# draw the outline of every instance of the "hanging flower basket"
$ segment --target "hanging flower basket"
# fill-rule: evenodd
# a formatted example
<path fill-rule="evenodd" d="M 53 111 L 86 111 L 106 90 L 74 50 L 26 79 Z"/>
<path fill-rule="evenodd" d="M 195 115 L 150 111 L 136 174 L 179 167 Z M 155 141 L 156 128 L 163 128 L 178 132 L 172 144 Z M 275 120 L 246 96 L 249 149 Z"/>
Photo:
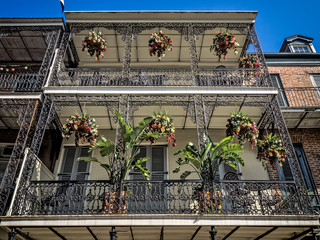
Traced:
<path fill-rule="evenodd" d="M 90 117 L 90 115 L 86 114 L 82 116 L 78 114 L 74 114 L 76 115 L 71 115 L 67 120 L 65 125 L 63 125 L 63 137 L 66 137 L 68 140 L 74 131 L 75 135 L 75 145 L 78 147 L 79 143 L 83 143 L 88 142 L 89 146 L 93 146 L 96 142 L 96 138 L 99 136 L 98 129 L 97 130 L 98 125 L 96 124 L 95 119 Z"/>
<path fill-rule="evenodd" d="M 253 148 L 253 144 L 256 144 L 259 135 L 259 131 L 254 121 L 249 117 L 240 112 L 237 113 L 233 112 L 231 116 L 227 121 L 228 121 L 226 133 L 227 136 L 232 136 L 236 135 L 238 137 L 239 143 L 242 147 L 246 140 L 250 142 L 250 147 Z"/>
<path fill-rule="evenodd" d="M 248 54 L 247 56 L 240 58 L 239 63 L 239 68 L 259 68 L 260 66 L 259 61 L 258 63 L 258 58 L 256 56 L 252 54 L 253 55 Z"/>
<path fill-rule="evenodd" d="M 284 162 L 287 156 L 286 152 L 287 152 L 285 147 L 283 145 L 281 140 L 277 135 L 271 134 L 267 136 L 266 137 L 265 135 L 263 140 L 258 140 L 258 154 L 257 159 L 259 159 L 262 163 L 265 169 L 266 168 L 268 164 L 272 165 L 274 170 L 276 169 L 275 166 L 277 162 L 281 166 L 282 166 L 282 162 Z"/>
<path fill-rule="evenodd" d="M 159 60 L 163 57 L 165 56 L 165 50 L 172 51 L 173 47 L 172 46 L 172 42 L 171 38 L 167 35 L 166 35 L 160 30 L 159 32 L 155 32 L 151 34 L 149 42 L 149 52 L 150 56 L 157 55 Z"/>
<path fill-rule="evenodd" d="M 106 40 L 101 31 L 97 31 L 99 32 L 97 33 L 94 31 L 90 32 L 89 32 L 87 36 L 83 39 L 82 44 L 82 51 L 87 50 L 89 55 L 92 56 L 95 54 L 96 58 L 96 59 L 99 63 L 100 59 L 104 57 L 104 53 L 107 49 L 106 48 L 107 44 Z"/>
<path fill-rule="evenodd" d="M 230 33 L 224 33 L 220 32 L 216 34 L 215 38 L 213 38 L 213 45 L 210 46 L 210 51 L 214 50 L 216 52 L 216 56 L 218 56 L 220 62 L 222 55 L 225 60 L 229 49 L 234 51 L 236 55 L 237 53 L 238 55 L 237 48 L 235 47 L 239 46 L 238 42 L 236 41 L 235 36 Z"/>
<path fill-rule="evenodd" d="M 167 112 L 162 113 L 158 112 L 160 113 L 155 113 L 153 114 L 153 118 L 149 124 L 148 129 L 150 132 L 159 134 L 159 138 L 160 137 L 162 136 L 167 137 L 167 141 L 168 143 L 172 141 L 172 145 L 175 147 L 176 146 L 175 129 L 174 125 L 173 120 L 171 117 L 167 116 Z M 151 144 L 156 143 L 157 138 L 151 137 L 149 137 L 145 140 L 150 140 Z"/>

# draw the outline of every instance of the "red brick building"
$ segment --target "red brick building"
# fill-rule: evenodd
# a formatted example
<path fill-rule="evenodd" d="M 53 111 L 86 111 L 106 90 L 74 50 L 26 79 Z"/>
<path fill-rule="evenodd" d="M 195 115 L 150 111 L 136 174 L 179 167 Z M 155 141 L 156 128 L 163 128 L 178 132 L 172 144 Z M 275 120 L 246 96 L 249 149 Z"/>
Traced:
<path fill-rule="evenodd" d="M 317 53 L 312 43 L 313 39 L 300 35 L 296 35 L 285 39 L 279 53 L 265 53 L 266 60 L 274 85 L 278 87 L 280 92 L 278 99 L 290 133 L 304 177 L 308 191 L 317 194 L 320 190 L 320 137 L 319 139 L 320 130 L 320 54 Z M 280 169 L 279 178 L 291 179 L 291 173 L 284 165 L 283 173 L 283 177 Z"/>

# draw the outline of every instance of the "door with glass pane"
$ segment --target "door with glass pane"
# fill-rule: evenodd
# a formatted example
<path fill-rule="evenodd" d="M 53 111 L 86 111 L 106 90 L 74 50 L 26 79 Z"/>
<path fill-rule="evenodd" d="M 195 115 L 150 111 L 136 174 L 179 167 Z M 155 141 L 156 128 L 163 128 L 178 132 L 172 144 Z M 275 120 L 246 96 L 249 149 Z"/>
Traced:
<path fill-rule="evenodd" d="M 81 214 L 83 211 L 85 197 L 85 193 L 86 189 L 83 181 L 88 179 L 90 163 L 83 161 L 77 161 L 78 158 L 81 157 L 89 156 L 88 152 L 89 148 L 87 147 L 65 147 L 64 155 L 62 164 L 60 172 L 58 175 L 61 183 L 57 189 L 56 195 L 59 204 L 57 205 L 59 209 L 57 209 L 61 212 L 67 211 L 70 215 L 70 212 L 77 214 Z"/>
<path fill-rule="evenodd" d="M 163 181 L 167 179 L 166 153 L 167 146 L 154 146 L 139 146 L 140 152 L 136 159 L 143 157 L 149 157 L 149 160 L 143 165 L 148 168 L 151 174 L 151 178 L 150 185 L 142 181 L 143 179 L 142 175 L 137 171 L 132 171 L 130 175 L 131 175 L 131 180 L 137 181 L 132 190 L 132 201 L 129 197 L 129 205 L 128 209 L 129 213 L 131 208 L 133 212 L 134 211 L 146 211 L 151 210 L 154 212 L 160 213 L 166 211 L 167 205 L 166 200 L 165 202 L 167 191 Z"/>

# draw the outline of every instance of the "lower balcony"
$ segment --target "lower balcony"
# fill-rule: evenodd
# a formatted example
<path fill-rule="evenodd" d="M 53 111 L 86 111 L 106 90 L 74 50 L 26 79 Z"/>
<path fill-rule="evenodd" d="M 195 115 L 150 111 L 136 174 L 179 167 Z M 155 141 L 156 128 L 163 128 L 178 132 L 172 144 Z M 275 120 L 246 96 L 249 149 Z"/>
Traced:
<path fill-rule="evenodd" d="M 194 214 L 245 215 L 303 215 L 312 213 L 312 209 L 306 206 L 305 199 L 295 186 L 294 182 L 286 181 L 267 181 L 223 180 L 216 182 L 211 186 L 203 186 L 201 181 L 193 180 L 186 181 L 176 180 L 154 181 L 124 181 L 121 185 L 121 191 L 114 192 L 112 186 L 109 181 L 88 180 L 84 181 L 31 181 L 26 191 L 19 193 L 14 203 L 12 215 L 93 215 L 116 214 Z"/>

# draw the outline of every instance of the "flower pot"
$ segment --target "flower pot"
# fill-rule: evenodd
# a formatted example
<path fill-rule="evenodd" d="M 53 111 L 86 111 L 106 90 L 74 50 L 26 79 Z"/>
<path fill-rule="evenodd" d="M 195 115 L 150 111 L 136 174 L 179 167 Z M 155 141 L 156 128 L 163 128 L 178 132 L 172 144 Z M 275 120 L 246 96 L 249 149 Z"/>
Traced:
<path fill-rule="evenodd" d="M 97 50 L 101 50 L 101 42 L 93 41 L 95 40 L 90 40 L 90 44 L 93 49 Z"/>
<path fill-rule="evenodd" d="M 71 126 L 71 130 L 76 131 L 80 133 L 89 133 L 89 129 L 87 127 L 86 128 L 82 122 L 81 124 L 77 125 L 79 124 L 75 124 Z"/>
<path fill-rule="evenodd" d="M 109 214 L 119 214 L 126 213 L 127 208 L 126 205 L 126 198 L 127 192 L 125 191 L 117 191 L 113 192 L 110 192 L 106 193 L 105 200 L 103 208 L 104 213 Z"/>
<path fill-rule="evenodd" d="M 219 49 L 222 50 L 226 50 L 228 47 L 228 45 L 223 41 L 222 41 L 218 43 Z"/>
<path fill-rule="evenodd" d="M 244 127 L 242 122 L 240 122 L 240 134 L 243 134 L 249 131 L 250 130 L 250 126 L 247 125 L 245 126 Z"/>
<path fill-rule="evenodd" d="M 221 211 L 222 208 L 221 193 L 220 191 L 210 191 L 196 190 L 195 193 L 195 197 L 199 204 L 199 209 L 202 213 L 203 212 L 217 213 L 217 209 L 219 211 Z"/>

